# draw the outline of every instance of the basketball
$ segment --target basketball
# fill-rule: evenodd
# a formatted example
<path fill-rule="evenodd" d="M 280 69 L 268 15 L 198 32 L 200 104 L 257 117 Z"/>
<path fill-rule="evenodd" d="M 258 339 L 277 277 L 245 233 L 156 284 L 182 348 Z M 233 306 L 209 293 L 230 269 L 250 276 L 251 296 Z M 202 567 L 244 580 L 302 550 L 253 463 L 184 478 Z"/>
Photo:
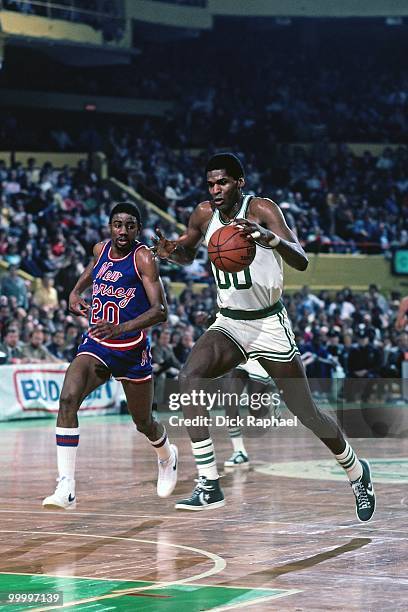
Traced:
<path fill-rule="evenodd" d="M 221 227 L 212 234 L 208 246 L 208 254 L 213 264 L 220 270 L 233 273 L 242 271 L 252 263 L 256 253 L 256 246 L 253 239 L 249 236 L 244 235 L 240 229 L 234 225 L 230 225 L 225 227 Z"/>

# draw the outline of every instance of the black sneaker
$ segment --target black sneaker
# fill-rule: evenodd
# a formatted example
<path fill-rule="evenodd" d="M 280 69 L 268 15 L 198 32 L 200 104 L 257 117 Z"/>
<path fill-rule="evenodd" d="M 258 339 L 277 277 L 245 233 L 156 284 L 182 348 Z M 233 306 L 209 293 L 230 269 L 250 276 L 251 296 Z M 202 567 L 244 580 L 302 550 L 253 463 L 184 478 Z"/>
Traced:
<path fill-rule="evenodd" d="M 219 484 L 219 479 L 210 480 L 202 476 L 197 481 L 196 479 L 197 484 L 190 498 L 182 500 L 175 505 L 176 509 L 195 511 L 209 510 L 221 507 L 225 505 L 224 496 Z"/>
<path fill-rule="evenodd" d="M 356 481 L 350 483 L 356 499 L 356 513 L 359 520 L 363 522 L 369 521 L 373 515 L 375 510 L 375 497 L 374 488 L 371 479 L 371 475 L 369 463 L 365 460 L 361 459 L 360 462 L 364 471 L 361 478 Z"/>

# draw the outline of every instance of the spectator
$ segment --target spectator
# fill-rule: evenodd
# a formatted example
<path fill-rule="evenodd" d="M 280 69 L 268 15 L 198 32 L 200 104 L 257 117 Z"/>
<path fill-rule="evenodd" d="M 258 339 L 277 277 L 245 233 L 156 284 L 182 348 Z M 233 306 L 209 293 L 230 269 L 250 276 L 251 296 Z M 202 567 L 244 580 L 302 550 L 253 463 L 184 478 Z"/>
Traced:
<path fill-rule="evenodd" d="M 194 345 L 194 341 L 193 334 L 190 330 L 184 332 L 181 338 L 177 344 L 174 349 L 174 353 L 179 362 L 183 365 L 186 361 Z"/>
<path fill-rule="evenodd" d="M 18 306 L 20 306 L 25 309 L 28 309 L 28 299 L 27 290 L 25 282 L 18 274 L 18 269 L 16 265 L 10 265 L 7 274 L 4 275 L 1 281 L 1 295 L 8 297 L 16 297 Z"/>
<path fill-rule="evenodd" d="M 41 280 L 41 286 L 34 292 L 33 296 L 33 300 L 34 304 L 45 311 L 57 309 L 59 301 L 57 292 L 54 286 L 54 280 L 52 275 L 46 273 Z"/>
<path fill-rule="evenodd" d="M 65 350 L 65 337 L 63 329 L 57 329 L 52 336 L 52 342 L 46 347 L 50 353 L 60 361 L 69 361 L 70 353 Z"/>
<path fill-rule="evenodd" d="M 60 359 L 56 358 L 44 345 L 45 338 L 43 329 L 39 327 L 35 327 L 29 334 L 29 342 L 22 348 L 23 358 L 30 363 L 56 363 L 60 362 Z"/>
<path fill-rule="evenodd" d="M 0 364 L 16 364 L 24 362 L 24 357 L 19 337 L 19 331 L 16 325 L 11 325 L 7 329 L 3 341 L 0 345 Z"/>
<path fill-rule="evenodd" d="M 153 371 L 155 375 L 155 402 L 157 406 L 162 406 L 164 401 L 165 393 L 165 386 L 166 378 L 173 378 L 177 376 L 181 368 L 181 364 L 175 355 L 173 349 L 170 344 L 170 333 L 165 327 L 158 335 L 158 340 L 152 347 Z"/>
<path fill-rule="evenodd" d="M 347 400 L 355 400 L 359 395 L 362 401 L 367 401 L 372 391 L 372 385 L 369 381 L 369 379 L 379 378 L 383 362 L 382 350 L 378 348 L 370 341 L 368 330 L 362 328 L 357 331 L 357 343 L 353 345 L 350 351 L 348 359 L 348 373 L 349 379 L 345 384 L 345 392 Z"/>

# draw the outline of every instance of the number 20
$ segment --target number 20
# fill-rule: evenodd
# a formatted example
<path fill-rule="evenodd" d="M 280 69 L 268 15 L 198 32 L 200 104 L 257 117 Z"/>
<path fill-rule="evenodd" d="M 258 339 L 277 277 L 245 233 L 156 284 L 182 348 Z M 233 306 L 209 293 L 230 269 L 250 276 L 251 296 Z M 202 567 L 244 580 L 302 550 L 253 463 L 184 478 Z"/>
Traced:
<path fill-rule="evenodd" d="M 109 301 L 102 305 L 100 298 L 94 298 L 92 306 L 91 325 L 95 325 L 98 321 L 102 319 L 107 321 L 115 325 L 119 325 L 119 308 L 117 304 L 113 302 Z M 101 311 L 102 311 L 102 316 L 98 316 Z"/>

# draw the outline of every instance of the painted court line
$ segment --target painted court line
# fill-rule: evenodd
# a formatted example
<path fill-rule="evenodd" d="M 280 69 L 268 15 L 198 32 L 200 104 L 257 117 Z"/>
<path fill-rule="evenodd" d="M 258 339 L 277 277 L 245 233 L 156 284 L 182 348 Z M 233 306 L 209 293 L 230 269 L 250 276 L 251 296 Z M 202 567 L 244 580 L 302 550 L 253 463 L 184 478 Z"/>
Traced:
<path fill-rule="evenodd" d="M 76 511 L 70 511 L 69 517 L 81 516 L 92 517 L 97 516 L 101 517 L 128 518 L 134 519 L 143 518 L 152 519 L 152 515 L 127 514 L 109 513 L 96 513 L 92 511 L 84 512 L 80 512 Z M 38 514 L 44 517 L 51 516 L 67 517 L 67 511 L 35 510 L 14 510 L 0 509 L 0 513 L 19 514 Z M 173 515 L 155 515 L 155 518 L 175 520 L 175 521 L 180 522 L 181 512 Z M 281 521 L 269 521 L 259 520 L 258 523 L 273 524 L 282 524 L 293 525 L 293 522 Z M 183 520 L 192 520 L 193 522 L 197 522 L 197 517 L 195 512 L 194 516 L 183 512 Z M 222 522 L 238 522 L 235 518 L 222 517 Z M 219 522 L 220 518 L 213 518 L 205 516 L 205 522 L 212 521 Z M 242 522 L 240 518 L 240 523 Z"/>
<path fill-rule="evenodd" d="M 44 573 L 38 574 L 34 574 L 26 572 L 22 572 L 0 571 L 0 575 L 32 576 L 37 576 L 55 578 L 78 580 L 103 581 L 114 582 L 137 582 L 137 580 L 130 579 L 110 578 L 101 578 L 89 576 L 79 576 L 55 574 L 48 574 Z M 212 584 L 189 582 L 189 586 L 208 587 L 212 588 L 229 589 L 258 590 L 263 591 L 272 587 L 259 587 L 248 585 L 234 585 Z"/>
<path fill-rule="evenodd" d="M 178 585 L 190 583 L 194 581 L 203 579 L 223 571 L 227 565 L 225 560 L 216 554 L 196 548 L 183 545 L 165 542 L 159 543 L 158 541 L 107 535 L 85 534 L 79 534 L 63 532 L 30 531 L 20 530 L 0 530 L 0 533 L 13 533 L 35 535 L 49 535 L 73 537 L 116 540 L 143 543 L 158 545 L 159 544 L 170 547 L 194 552 L 206 557 L 214 563 L 214 567 L 206 571 L 188 578 L 183 579 L 170 582 L 162 582 L 144 587 L 129 589 L 125 589 L 106 595 L 80 600 L 59 606 L 48 606 L 45 608 L 36 608 L 30 612 L 38 612 L 66 608 L 81 604 L 120 597 L 125 594 L 144 591 Z"/>
<path fill-rule="evenodd" d="M 298 527 L 302 534 L 306 534 L 315 535 L 315 532 L 304 531 L 311 529 L 319 529 L 319 533 L 323 535 L 328 531 L 332 532 L 334 527 L 332 522 L 308 523 L 306 526 L 296 521 L 266 520 L 259 518 L 256 524 L 275 525 L 287 525 L 293 528 Z M 70 511 L 69 516 L 72 520 L 75 516 L 96 517 L 94 516 L 105 517 L 140 519 L 153 519 L 152 515 L 127 514 L 84 512 L 75 511 Z M 45 518 L 50 516 L 55 517 L 67 518 L 67 511 L 33 510 L 12 510 L 0 509 L 0 514 L 32 514 L 41 515 Z M 355 518 L 348 524 L 335 524 L 336 530 L 358 529 L 365 532 L 372 527 L 360 523 Z M 240 525 L 253 523 L 253 519 L 246 520 L 242 518 L 238 521 L 234 518 L 222 517 L 222 522 L 239 522 Z M 153 517 L 156 518 L 173 520 L 180 522 L 180 514 L 175 515 L 160 515 Z M 390 531 L 394 533 L 408 533 L 408 530 L 399 529 L 388 529 L 382 526 L 380 531 Z M 188 515 L 183 513 L 183 520 L 190 520 L 196 523 L 198 516 Z M 205 522 L 214 521 L 219 522 L 220 518 L 213 518 L 205 516 Z M 379 519 L 375 518 L 370 521 L 370 525 L 379 524 Z"/>
<path fill-rule="evenodd" d="M 266 602 L 289 596 L 297 593 L 301 593 L 303 591 L 295 589 L 291 589 L 283 593 L 262 597 L 256 598 L 256 599 L 238 603 L 236 604 L 229 604 L 222 606 L 210 609 L 209 612 L 223 612 L 228 610 L 232 610 L 249 606 L 256 604 L 262 604 Z"/>

